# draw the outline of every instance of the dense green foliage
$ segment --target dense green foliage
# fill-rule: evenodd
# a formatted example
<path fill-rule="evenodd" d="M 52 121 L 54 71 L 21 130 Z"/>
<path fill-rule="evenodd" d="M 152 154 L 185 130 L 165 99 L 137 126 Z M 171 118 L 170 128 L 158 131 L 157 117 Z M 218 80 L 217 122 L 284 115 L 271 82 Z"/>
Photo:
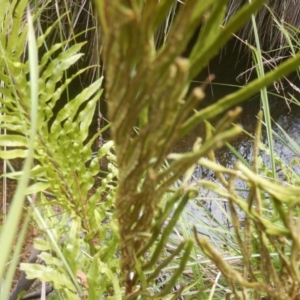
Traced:
<path fill-rule="evenodd" d="M 47 233 L 49 241 L 38 239 L 35 244 L 36 249 L 44 251 L 41 256 L 47 265 L 22 265 L 22 269 L 27 271 L 28 276 L 53 283 L 56 290 L 70 299 L 80 299 L 84 292 L 77 282 L 76 273 L 81 270 L 86 277 L 84 287 L 90 286 L 93 290 L 89 294 L 91 299 L 96 299 L 107 292 L 108 278 L 113 282 L 112 267 L 119 265 L 115 258 L 116 238 L 109 223 L 111 214 L 108 212 L 113 205 L 115 189 L 113 178 L 118 176 L 114 163 L 114 156 L 111 151 L 113 143 L 106 143 L 92 160 L 92 145 L 102 131 L 88 138 L 89 128 L 100 96 L 102 92 L 101 86 L 102 78 L 97 80 L 71 100 L 53 117 L 53 109 L 73 80 L 86 70 L 80 70 L 65 80 L 65 73 L 83 54 L 79 52 L 83 44 L 70 44 L 67 50 L 63 50 L 67 42 L 58 42 L 52 45 L 47 52 L 41 56 L 38 65 L 30 66 L 33 62 L 29 59 L 23 63 L 20 58 L 24 53 L 27 35 L 27 25 L 23 29 L 19 37 L 19 30 L 23 21 L 27 1 L 21 1 L 16 7 L 14 19 L 11 18 L 13 7 L 8 15 L 2 16 L 9 29 L 2 31 L 2 47 L 1 72 L 2 88 L 1 129 L 7 129 L 6 135 L 2 135 L 2 146 L 7 146 L 6 150 L 1 152 L 1 157 L 6 160 L 28 156 L 28 147 L 33 146 L 35 163 L 30 173 L 25 174 L 26 170 L 9 174 L 12 178 L 31 178 L 31 183 L 22 195 L 35 195 L 31 202 L 35 207 L 33 216 L 39 228 Z M 33 140 L 28 137 L 33 123 L 29 107 L 33 106 L 31 84 L 35 84 L 33 74 L 35 66 L 38 70 L 37 84 L 38 104 L 35 114 L 38 126 Z M 37 39 L 36 47 L 31 50 L 36 53 L 47 42 L 47 38 L 55 28 L 58 22 L 47 28 L 46 32 Z M 107 156 L 109 173 L 100 174 L 101 168 L 99 161 L 103 156 Z M 98 281 L 95 290 L 95 274 L 108 274 Z M 3 233 L 7 231 L 12 239 L 16 232 L 5 228 Z M 104 264 L 109 259 L 111 268 L 107 270 Z M 3 236 L 2 244 L 9 245 Z M 102 184 L 95 186 L 95 182 L 100 180 Z M 10 211 L 17 218 L 16 211 Z M 29 44 L 35 41 L 33 35 L 33 41 L 28 39 Z M 23 203 L 18 203 L 20 210 Z M 10 35 L 7 40 L 6 32 Z M 105 201 L 100 200 L 105 196 Z"/>
<path fill-rule="evenodd" d="M 213 261 L 226 280 L 226 284 L 237 299 L 259 299 L 263 294 L 273 299 L 297 299 L 299 277 L 297 265 L 300 246 L 297 237 L 297 214 L 299 187 L 286 187 L 259 176 L 262 167 L 254 154 L 253 166 L 249 169 L 239 162 L 234 170 L 225 169 L 214 161 L 214 151 L 239 134 L 243 129 L 232 124 L 241 112 L 240 108 L 226 111 L 295 69 L 300 63 L 299 53 L 279 66 L 276 70 L 263 74 L 243 88 L 200 111 L 194 112 L 195 107 L 205 96 L 205 86 L 212 78 L 200 87 L 190 90 L 191 81 L 224 46 L 231 37 L 264 3 L 260 0 L 252 1 L 234 14 L 224 27 L 220 26 L 227 12 L 227 1 L 186 1 L 185 5 L 180 5 L 172 22 L 168 24 L 165 41 L 157 45 L 155 41 L 175 1 L 94 1 L 100 22 L 105 85 L 102 77 L 95 80 L 54 113 L 72 82 L 87 71 L 87 67 L 71 72 L 71 68 L 81 59 L 83 44 L 67 38 L 53 42 L 52 37 L 63 28 L 61 16 L 35 39 L 30 13 L 24 22 L 28 1 L 22 0 L 18 2 L 3 1 L 0 19 L 4 29 L 0 32 L 1 130 L 7 130 L 0 138 L 0 145 L 5 148 L 0 154 L 2 159 L 26 158 L 24 170 L 7 175 L 19 180 L 19 186 L 0 237 L 0 245 L 6 245 L 4 254 L 0 259 L 0 277 L 5 281 L 1 296 L 7 297 L 17 259 L 17 253 L 8 271 L 6 267 L 25 197 L 29 200 L 26 210 L 40 230 L 40 237 L 35 240 L 35 248 L 41 251 L 40 257 L 46 264 L 22 264 L 21 269 L 26 271 L 28 277 L 51 283 L 56 291 L 52 299 L 175 299 L 182 293 L 191 298 L 212 299 L 214 291 L 201 280 L 205 276 L 199 268 L 193 268 L 194 277 L 176 293 L 172 292 L 173 287 L 189 267 L 197 262 L 196 256 L 200 252 Z M 223 186 L 204 180 L 198 182 L 201 186 L 212 190 L 228 200 L 236 233 L 236 242 L 244 259 L 244 269 L 241 273 L 229 266 L 205 238 L 199 237 L 197 232 L 169 248 L 174 229 L 188 201 L 197 197 L 199 187 L 190 182 L 191 172 L 197 163 L 215 171 Z M 104 91 L 107 102 L 112 141 L 106 142 L 92 159 L 93 145 L 104 129 L 91 136 L 89 131 L 98 101 Z M 174 144 L 196 126 L 205 121 L 207 125 L 206 139 L 197 140 L 192 151 L 181 154 L 173 153 Z M 249 198 L 244 200 L 235 190 L 234 181 L 238 177 L 249 185 Z M 200 25 L 201 29 L 189 57 L 180 57 Z M 259 277 L 253 273 L 252 253 L 262 256 Z M 246 214 L 246 229 L 241 233 L 236 211 L 237 206 Z M 33 19 L 37 24 L 48 3 L 32 10 Z M 169 276 L 163 288 L 158 289 L 156 279 L 165 272 Z M 225 114 L 213 130 L 207 121 L 221 113 Z M 256 133 L 255 148 L 258 154 L 261 124 L 259 120 Z M 108 159 L 108 172 L 102 170 L 100 159 Z M 273 209 L 264 210 L 264 199 L 269 199 Z M 277 254 L 281 269 L 276 265 L 270 252 Z M 284 277 L 292 281 L 291 287 L 282 282 Z"/>

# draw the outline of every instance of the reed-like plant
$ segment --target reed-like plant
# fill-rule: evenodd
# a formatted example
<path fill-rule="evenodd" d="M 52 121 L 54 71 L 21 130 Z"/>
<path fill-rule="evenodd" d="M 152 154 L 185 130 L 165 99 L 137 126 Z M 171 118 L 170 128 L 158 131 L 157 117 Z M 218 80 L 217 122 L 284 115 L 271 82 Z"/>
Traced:
<path fill-rule="evenodd" d="M 188 89 L 190 82 L 218 52 L 236 30 L 262 5 L 262 1 L 254 1 L 243 7 L 232 17 L 224 28 L 219 27 L 227 9 L 226 2 L 200 1 L 187 1 L 179 9 L 164 44 L 158 47 L 154 44 L 156 31 L 172 5 L 172 1 L 143 3 L 136 1 L 130 3 L 97 1 L 103 36 L 103 56 L 106 80 L 105 91 L 109 109 L 109 118 L 112 123 L 111 135 L 115 142 L 117 159 L 119 170 L 119 183 L 115 205 L 120 237 L 121 267 L 127 293 L 129 299 L 143 295 L 149 295 L 148 286 L 162 268 L 173 259 L 172 255 L 162 261 L 158 260 L 169 235 L 188 199 L 195 196 L 194 187 L 185 182 L 174 194 L 162 209 L 160 205 L 171 186 L 201 158 L 213 150 L 221 146 L 240 132 L 240 127 L 231 128 L 230 123 L 234 121 L 240 109 L 232 110 L 220 120 L 213 135 L 209 133 L 204 141 L 196 143 L 193 152 L 182 154 L 171 154 L 173 144 L 198 124 L 223 112 L 253 95 L 296 67 L 300 56 L 282 64 L 278 69 L 264 75 L 233 94 L 226 96 L 214 104 L 192 115 L 193 108 L 204 96 L 204 86 L 197 88 L 189 93 Z M 183 250 L 181 261 L 166 287 L 155 297 L 163 297 L 169 293 L 171 287 L 182 272 L 192 249 L 189 239 L 174 250 L 176 254 Z M 194 33 L 201 24 L 201 31 L 188 58 L 180 57 Z M 268 234 L 283 234 L 288 231 L 276 226 L 269 221 L 259 218 Z M 247 282 L 229 269 L 225 269 L 215 260 L 223 273 L 229 272 L 227 279 L 243 284 Z M 209 254 L 212 248 L 203 240 L 197 239 L 204 252 L 212 259 L 215 253 Z M 165 159 L 172 160 L 168 168 L 161 168 Z M 228 198 L 233 192 L 231 181 L 226 184 L 229 189 Z M 171 217 L 164 229 L 163 223 L 171 212 Z M 133 126 L 139 126 L 138 134 L 133 132 Z M 137 281 L 141 282 L 140 290 L 135 290 Z M 267 183 L 262 188 L 268 189 Z M 248 177 L 249 182 L 253 181 Z"/>
<path fill-rule="evenodd" d="M 222 258 L 223 250 L 215 251 L 204 238 L 197 239 L 200 247 L 214 262 L 231 287 L 232 294 L 238 299 L 260 299 L 264 297 L 271 299 L 298 299 L 299 273 L 297 267 L 299 263 L 299 245 L 296 233 L 299 220 L 299 215 L 297 195 L 299 191 L 299 177 L 294 167 L 298 164 L 297 158 L 290 162 L 286 162 L 276 154 L 273 145 L 275 140 L 279 141 L 297 155 L 299 147 L 279 125 L 271 121 L 271 115 L 267 90 L 261 90 L 261 105 L 263 109 L 265 122 L 262 122 L 262 111 L 259 115 L 256 129 L 253 137 L 254 143 L 253 158 L 248 170 L 241 162 L 236 163 L 235 170 L 223 168 L 216 163 L 214 152 L 210 156 L 210 162 L 204 158 L 198 162 L 207 168 L 214 169 L 219 180 L 218 184 L 203 180 L 199 181 L 203 188 L 207 188 L 213 191 L 223 198 L 228 200 L 230 210 L 232 217 L 232 223 L 235 233 L 237 245 L 232 246 L 242 252 L 232 257 Z M 258 78 L 264 78 L 264 67 L 255 20 L 252 18 L 257 47 L 252 47 Z M 294 34 L 289 35 L 273 14 L 275 24 L 277 24 L 292 48 L 292 52 L 295 53 L 293 38 Z M 247 195 L 239 193 L 235 186 L 237 180 L 240 186 L 243 180 L 248 187 Z M 261 131 L 262 123 L 265 127 L 267 134 L 267 146 L 262 143 L 261 139 L 262 135 Z M 233 268 L 230 264 L 230 260 L 242 258 L 242 266 Z M 266 164 L 262 158 L 261 153 L 270 157 L 270 163 Z M 237 157 L 242 160 L 237 150 L 230 147 Z M 241 211 L 245 215 L 241 229 Z M 282 105 L 287 105 L 286 99 L 282 98 Z M 280 134 L 274 131 L 276 127 L 280 129 Z M 279 169 L 281 174 L 280 179 L 277 173 Z M 226 244 L 230 239 L 228 234 Z M 216 282 L 220 278 L 216 276 Z"/>

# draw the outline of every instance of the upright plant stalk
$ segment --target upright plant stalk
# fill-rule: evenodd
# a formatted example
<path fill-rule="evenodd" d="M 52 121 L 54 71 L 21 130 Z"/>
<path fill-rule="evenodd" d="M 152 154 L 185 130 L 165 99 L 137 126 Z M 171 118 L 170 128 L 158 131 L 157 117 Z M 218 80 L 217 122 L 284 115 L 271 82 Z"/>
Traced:
<path fill-rule="evenodd" d="M 7 177 L 5 176 L 7 172 L 7 164 L 6 160 L 3 160 L 2 165 L 3 171 L 2 186 L 2 203 L 3 223 L 7 222 L 6 221 L 7 213 Z M 0 131 L 0 135 L 6 135 L 6 131 L 5 124 L 3 130 L 1 127 Z M 2 81 L 0 81 L 0 85 L 2 89 L 4 86 L 4 82 Z M 7 148 L 5 144 L 3 147 L 3 151 L 6 151 Z M 0 97 L 4 97 L 6 96 L 1 93 L 0 92 Z M 2 114 L 5 115 L 4 111 Z M 2 106 L 0 103 L 0 107 Z"/>
<path fill-rule="evenodd" d="M 23 169 L 23 175 L 18 184 L 8 216 L 7 221 L 4 226 L 0 238 L 0 243 L 7 246 L 3 248 L 0 264 L 0 278 L 2 278 L 7 260 L 10 254 L 11 245 L 12 245 L 15 234 L 17 231 L 18 222 L 21 216 L 23 204 L 25 199 L 25 190 L 29 181 L 29 175 L 33 160 L 34 152 L 34 144 L 36 135 L 37 125 L 38 89 L 38 65 L 37 50 L 31 15 L 30 15 L 29 10 L 27 15 L 29 27 L 28 35 L 29 43 L 28 52 L 29 50 L 30 70 L 30 80 L 31 110 L 30 114 L 31 120 L 31 130 L 29 134 L 29 148 L 28 155 L 25 161 Z"/>
<path fill-rule="evenodd" d="M 228 124 L 214 136 L 203 143 L 202 147 L 191 153 L 177 157 L 168 170 L 161 170 L 161 165 L 171 151 L 174 144 L 180 136 L 186 134 L 184 124 L 186 120 L 193 121 L 189 117 L 193 109 L 204 96 L 203 90 L 197 88 L 183 100 L 191 80 L 220 49 L 229 40 L 232 31 L 237 30 L 250 15 L 264 3 L 257 0 L 243 8 L 223 30 L 218 23 L 224 18 L 226 11 L 226 2 L 204 1 L 187 1 L 180 8 L 173 22 L 164 45 L 157 49 L 154 44 L 156 31 L 167 14 L 166 1 L 96 1 L 103 34 L 103 59 L 105 67 L 106 89 L 106 98 L 108 103 L 112 137 L 114 141 L 119 171 L 118 189 L 115 202 L 115 213 L 118 221 L 120 238 L 121 266 L 127 294 L 132 293 L 136 279 L 135 262 L 153 232 L 153 220 L 156 215 L 156 210 L 165 193 L 174 182 L 201 157 L 211 150 L 220 146 L 240 132 L 240 128 L 230 129 Z M 206 25 L 195 46 L 191 60 L 180 58 L 194 32 L 202 22 L 204 13 L 206 13 Z M 135 134 L 133 130 L 134 125 L 139 127 L 139 133 Z M 219 112 L 223 112 L 225 108 L 220 105 Z M 184 187 L 178 198 L 186 192 Z M 233 98 L 233 106 L 237 98 Z M 194 121 L 193 126 L 199 123 Z"/>
<path fill-rule="evenodd" d="M 264 115 L 266 123 L 266 128 L 269 148 L 270 150 L 270 155 L 272 175 L 273 179 L 276 179 L 276 168 L 275 163 L 274 148 L 272 132 L 272 128 L 270 112 L 268 96 L 266 88 L 262 88 L 260 92 L 262 105 L 264 113 Z M 265 75 L 262 56 L 261 51 L 259 36 L 257 27 L 255 17 L 253 14 L 251 18 L 254 33 L 256 48 L 257 46 L 257 52 L 255 49 L 254 52 L 256 65 L 256 69 L 258 77 L 259 78 L 263 78 Z M 251 3 L 251 0 L 248 1 Z"/>

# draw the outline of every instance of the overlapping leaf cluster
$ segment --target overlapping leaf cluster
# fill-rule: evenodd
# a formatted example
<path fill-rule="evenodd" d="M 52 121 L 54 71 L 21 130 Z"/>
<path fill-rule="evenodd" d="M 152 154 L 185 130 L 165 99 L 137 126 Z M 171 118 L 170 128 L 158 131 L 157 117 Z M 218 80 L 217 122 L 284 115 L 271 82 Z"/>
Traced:
<path fill-rule="evenodd" d="M 252 82 L 246 87 L 224 98 L 191 116 L 193 110 L 204 97 L 203 86 L 188 92 L 190 82 L 218 52 L 235 31 L 262 5 L 264 1 L 254 1 L 242 7 L 228 22 L 224 28 L 220 26 L 227 10 L 227 1 L 186 1 L 178 10 L 163 45 L 155 45 L 155 34 L 168 13 L 174 1 L 106 1 L 96 1 L 103 34 L 103 56 L 106 80 L 105 92 L 109 107 L 109 117 L 112 124 L 112 137 L 115 143 L 117 160 L 119 168 L 119 185 L 116 197 L 116 216 L 119 222 L 120 248 L 122 257 L 121 266 L 129 298 L 141 293 L 147 294 L 147 286 L 162 267 L 172 260 L 172 255 L 157 266 L 160 254 L 183 206 L 191 195 L 191 191 L 189 185 L 184 185 L 175 193 L 163 213 L 157 213 L 159 205 L 172 184 L 203 156 L 240 132 L 239 128 L 230 129 L 230 124 L 238 114 L 239 110 L 232 111 L 220 121 L 214 134 L 207 137 L 205 141 L 194 147 L 194 151 L 180 155 L 170 155 L 173 145 L 200 122 L 209 119 L 243 101 L 287 72 L 290 72 L 299 61 L 299 56 L 293 61 L 288 61 L 278 69 Z M 181 244 L 175 252 L 183 251 L 180 267 L 170 280 L 170 284 L 157 297 L 166 295 L 184 267 L 188 255 L 191 250 L 190 241 Z M 181 56 L 191 38 L 200 25 L 201 30 L 190 54 L 186 59 Z M 177 207 L 165 229 L 163 225 L 170 211 L 169 206 Z M 138 278 L 142 283 L 142 292 L 133 292 Z M 168 158 L 172 160 L 168 168 L 162 168 L 163 161 Z M 142 272 L 150 268 L 153 274 L 146 278 Z M 148 258 L 146 264 L 138 259 L 143 256 Z M 138 134 L 133 132 L 133 126 L 138 126 Z"/>
<path fill-rule="evenodd" d="M 39 78 L 37 83 L 38 101 L 37 121 L 38 125 L 34 146 L 34 155 L 35 163 L 29 175 L 32 182 L 24 192 L 28 195 L 36 195 L 35 219 L 45 240 L 41 239 L 36 242 L 35 248 L 42 251 L 41 257 L 47 265 L 22 265 L 30 278 L 38 278 L 54 285 L 58 292 L 70 299 L 78 299 L 84 294 L 89 294 L 92 300 L 106 293 L 110 282 L 115 281 L 113 270 L 118 260 L 115 255 L 117 239 L 109 224 L 111 220 L 109 211 L 113 204 L 115 189 L 115 181 L 118 175 L 112 150 L 113 146 L 111 142 L 106 144 L 92 157 L 92 147 L 101 131 L 90 137 L 89 130 L 102 91 L 101 86 L 102 78 L 96 80 L 62 107 L 62 102 L 70 83 L 88 69 L 81 69 L 65 78 L 66 71 L 84 55 L 80 52 L 84 43 L 72 43 L 68 40 L 51 44 L 47 51 L 43 50 L 52 31 L 56 30 L 58 19 L 37 40 L 37 49 L 33 49 L 40 53 L 38 66 Z M 6 1 L 1 4 L 0 20 L 3 27 L 0 34 L 0 46 L 1 112 L 0 119 L 2 134 L 0 138 L 1 151 L 0 158 L 6 160 L 25 158 L 28 152 L 31 123 L 30 115 L 31 97 L 30 84 L 32 80 L 29 61 L 26 50 L 27 36 L 27 26 L 24 20 L 28 1 L 20 1 L 12 3 Z M 107 160 L 109 173 L 101 171 L 100 160 L 105 156 Z M 7 175 L 17 179 L 24 175 L 20 170 Z M 77 276 L 80 270 L 87 278 L 79 285 Z M 38 17 L 45 7 L 40 7 L 34 12 L 34 18 Z M 61 107 L 58 112 L 54 115 L 54 107 Z M 104 265 L 109 260 L 109 269 Z"/>

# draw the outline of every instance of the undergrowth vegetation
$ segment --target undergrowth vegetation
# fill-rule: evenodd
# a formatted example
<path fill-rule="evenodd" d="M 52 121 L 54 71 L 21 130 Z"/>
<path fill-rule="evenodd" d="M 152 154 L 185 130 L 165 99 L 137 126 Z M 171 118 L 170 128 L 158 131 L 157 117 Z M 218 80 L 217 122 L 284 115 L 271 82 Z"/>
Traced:
<path fill-rule="evenodd" d="M 257 70 L 257 78 L 237 91 L 198 111 L 196 107 L 205 97 L 205 88 L 213 79 L 212 75 L 199 87 L 190 89 L 191 82 L 221 50 L 232 36 L 264 4 L 262 0 L 251 1 L 243 6 L 221 27 L 228 9 L 226 1 L 186 1 L 184 5 L 173 1 L 96 1 L 92 18 L 98 15 L 100 30 L 93 27 L 78 33 L 71 30 L 84 6 L 61 7 L 53 24 L 43 23 L 43 16 L 49 16 L 51 1 L 32 6 L 27 12 L 28 0 L 15 2 L 3 1 L 0 19 L 3 28 L 0 32 L 1 127 L 0 156 L 9 166 L 9 161 L 17 158 L 25 159 L 23 170 L 12 170 L 2 176 L 18 180 L 17 190 L 1 227 L 0 244 L 5 245 L 0 257 L 1 299 L 17 299 L 17 294 L 26 295 L 20 279 L 11 293 L 11 285 L 29 220 L 39 229 L 39 237 L 33 242 L 41 263 L 22 263 L 20 267 L 28 278 L 51 284 L 54 290 L 48 299 L 177 299 L 182 295 L 188 299 L 299 299 L 299 198 L 299 174 L 277 157 L 272 145 L 274 139 L 266 88 L 299 67 L 300 55 L 296 53 L 272 71 L 265 73 L 255 21 L 252 17 L 256 45 L 251 46 Z M 260 92 L 263 112 L 259 114 L 255 131 L 253 160 L 247 164 L 238 161 L 233 169 L 220 165 L 215 158 L 215 151 L 243 132 L 241 126 L 234 124 L 241 112 L 240 107 L 228 110 Z M 214 230 L 196 218 L 193 226 L 185 205 L 208 200 L 199 198 L 199 189 L 211 189 L 223 201 L 227 201 L 230 212 L 227 216 L 233 231 L 222 224 Z M 195 140 L 192 151 L 174 154 L 174 145 L 200 123 L 206 123 L 206 136 Z M 103 66 L 103 76 L 99 75 L 99 66 L 81 66 L 90 59 L 82 54 L 87 48 L 83 37 L 89 30 L 93 32 L 97 56 L 95 61 Z M 99 99 L 107 100 L 109 125 L 91 132 L 91 124 L 97 114 Z M 198 166 L 212 170 L 218 181 L 193 179 L 193 171 Z M 72 84 L 78 84 L 92 68 L 93 81 L 74 95 Z M 188 57 L 182 57 L 190 40 L 199 31 Z M 268 147 L 261 142 L 263 119 L 267 130 Z M 236 180 L 243 181 L 247 189 L 241 194 L 236 187 Z M 260 156 L 263 151 L 270 156 L 271 165 L 265 164 Z M 110 140 L 103 142 L 102 135 L 110 127 Z M 281 168 L 285 180 L 279 180 L 275 170 Z M 209 120 L 220 115 L 219 120 L 213 128 Z M 240 211 L 245 218 L 241 227 Z M 286 144 L 292 143 L 286 133 Z M 292 148 L 299 154 L 299 145 Z M 21 220 L 23 207 L 25 219 Z"/>

